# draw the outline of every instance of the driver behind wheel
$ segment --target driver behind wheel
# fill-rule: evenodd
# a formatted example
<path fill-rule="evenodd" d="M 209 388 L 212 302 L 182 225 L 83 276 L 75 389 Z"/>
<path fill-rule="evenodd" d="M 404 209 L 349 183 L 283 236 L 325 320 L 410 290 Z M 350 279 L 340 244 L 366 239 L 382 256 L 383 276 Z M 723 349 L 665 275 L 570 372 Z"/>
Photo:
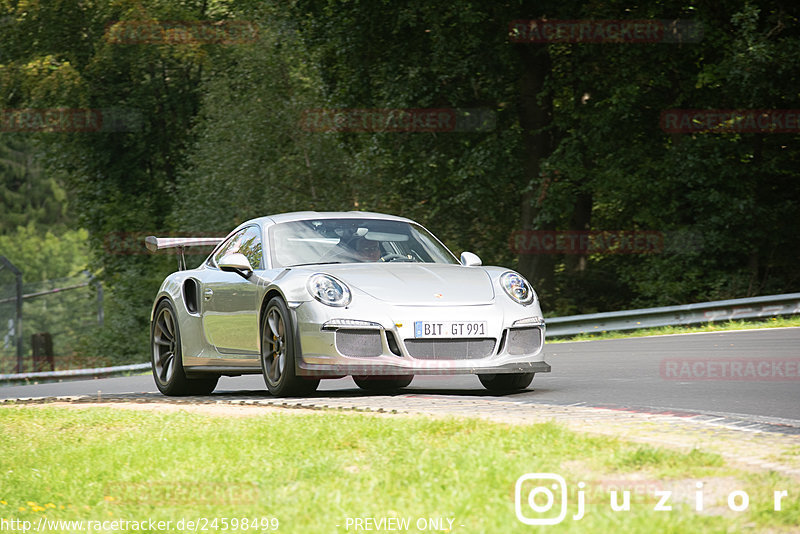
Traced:
<path fill-rule="evenodd" d="M 356 244 L 356 250 L 363 261 L 368 262 L 375 262 L 380 260 L 381 256 L 381 251 L 379 243 L 376 241 L 369 240 L 365 238 L 360 238 Z"/>

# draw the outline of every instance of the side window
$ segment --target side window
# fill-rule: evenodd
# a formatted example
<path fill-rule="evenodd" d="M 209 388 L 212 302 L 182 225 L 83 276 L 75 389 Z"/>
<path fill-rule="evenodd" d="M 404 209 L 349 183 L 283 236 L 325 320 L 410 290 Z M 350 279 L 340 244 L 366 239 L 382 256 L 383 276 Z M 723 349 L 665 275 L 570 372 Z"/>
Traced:
<path fill-rule="evenodd" d="M 235 252 L 238 250 L 238 244 L 246 229 L 242 229 L 231 237 L 217 252 L 214 257 L 214 262 L 218 265 L 221 259 L 227 254 Z"/>
<path fill-rule="evenodd" d="M 246 229 L 239 250 L 239 252 L 245 255 L 254 269 L 263 269 L 263 264 L 262 243 L 260 230 L 258 226 L 251 226 Z"/>
<path fill-rule="evenodd" d="M 258 226 L 250 226 L 239 231 L 224 244 L 216 254 L 214 259 L 217 264 L 225 255 L 235 253 L 240 253 L 246 256 L 254 269 L 259 269 L 263 268 L 263 260 L 261 236 L 260 230 Z"/>

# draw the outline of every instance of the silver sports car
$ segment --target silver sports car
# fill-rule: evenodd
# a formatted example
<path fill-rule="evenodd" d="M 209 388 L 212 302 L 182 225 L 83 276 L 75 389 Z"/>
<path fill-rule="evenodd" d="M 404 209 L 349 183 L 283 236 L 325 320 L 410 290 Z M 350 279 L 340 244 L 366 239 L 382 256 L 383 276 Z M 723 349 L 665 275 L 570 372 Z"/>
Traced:
<path fill-rule="evenodd" d="M 151 315 L 152 370 L 159 390 L 166 395 L 209 394 L 220 377 L 262 372 L 269 392 L 280 397 L 314 392 L 321 379 L 352 376 L 359 387 L 369 390 L 392 390 L 407 386 L 416 374 L 477 374 L 484 387 L 494 391 L 510 391 L 528 388 L 536 372 L 551 371 L 542 354 L 545 326 L 537 296 L 528 282 L 519 273 L 500 267 L 483 267 L 478 256 L 465 251 L 459 260 L 434 236 L 417 223 L 401 217 L 365 212 L 318 213 L 300 212 L 258 218 L 243 223 L 225 238 L 146 238 L 149 249 L 180 248 L 179 270 L 166 278 L 156 296 Z M 196 269 L 185 270 L 184 246 L 217 245 L 208 258 Z"/>

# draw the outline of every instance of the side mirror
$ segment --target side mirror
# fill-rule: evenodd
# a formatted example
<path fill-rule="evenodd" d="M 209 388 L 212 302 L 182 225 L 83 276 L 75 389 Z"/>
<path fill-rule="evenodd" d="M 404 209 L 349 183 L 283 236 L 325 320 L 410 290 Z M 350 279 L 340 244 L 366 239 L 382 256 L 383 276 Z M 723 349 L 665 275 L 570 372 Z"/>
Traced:
<path fill-rule="evenodd" d="M 460 261 L 463 266 L 471 267 L 476 266 L 481 266 L 482 262 L 480 258 L 475 254 L 467 251 L 461 253 Z"/>
<path fill-rule="evenodd" d="M 219 266 L 222 271 L 231 272 L 235 272 L 245 278 L 249 278 L 253 271 L 253 269 L 247 257 L 240 253 L 233 253 L 224 256 L 219 262 Z"/>

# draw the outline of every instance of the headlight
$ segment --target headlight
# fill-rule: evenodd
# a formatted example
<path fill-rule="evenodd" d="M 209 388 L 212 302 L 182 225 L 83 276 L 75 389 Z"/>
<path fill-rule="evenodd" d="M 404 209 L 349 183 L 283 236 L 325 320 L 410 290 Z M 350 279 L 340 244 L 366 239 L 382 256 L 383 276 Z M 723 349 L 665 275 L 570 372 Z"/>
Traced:
<path fill-rule="evenodd" d="M 339 307 L 347 306 L 351 300 L 351 293 L 348 287 L 344 283 L 329 275 L 325 274 L 314 274 L 308 279 L 307 287 L 310 294 L 316 299 L 322 303 L 330 306 Z"/>
<path fill-rule="evenodd" d="M 501 285 L 507 294 L 515 301 L 521 304 L 528 304 L 532 302 L 534 298 L 534 292 L 529 283 L 520 275 L 514 272 L 506 272 L 501 275 L 499 280 Z"/>

